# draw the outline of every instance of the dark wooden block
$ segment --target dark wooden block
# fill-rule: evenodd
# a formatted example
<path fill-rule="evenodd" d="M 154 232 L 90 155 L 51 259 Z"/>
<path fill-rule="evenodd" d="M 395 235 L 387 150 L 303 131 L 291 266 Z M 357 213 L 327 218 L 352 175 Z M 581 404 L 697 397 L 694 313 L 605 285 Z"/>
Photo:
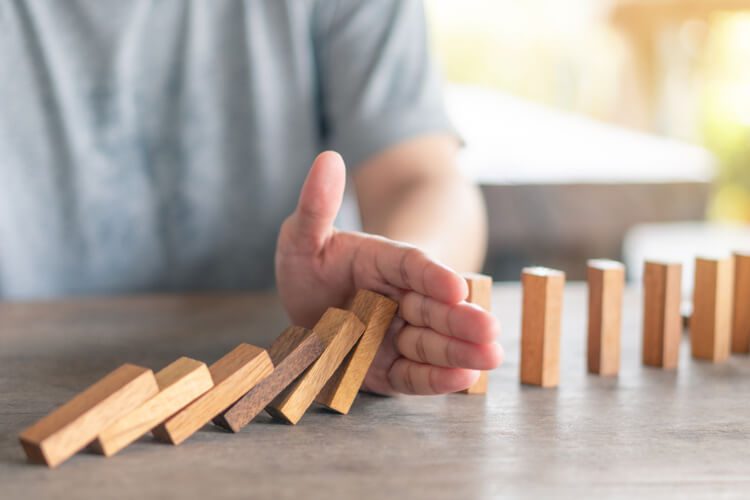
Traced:
<path fill-rule="evenodd" d="M 272 374 L 253 388 L 243 397 L 224 412 L 212 420 L 215 424 L 233 432 L 238 432 L 256 416 L 283 390 L 288 386 L 324 352 L 325 345 L 313 331 L 300 327 L 292 326 L 287 329 L 271 344 L 268 351 L 275 368 Z"/>

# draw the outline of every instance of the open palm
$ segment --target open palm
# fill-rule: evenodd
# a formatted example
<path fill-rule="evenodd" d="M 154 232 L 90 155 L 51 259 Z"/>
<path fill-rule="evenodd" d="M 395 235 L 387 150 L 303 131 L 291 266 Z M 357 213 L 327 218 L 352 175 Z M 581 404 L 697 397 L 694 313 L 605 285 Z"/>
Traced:
<path fill-rule="evenodd" d="M 324 152 L 316 159 L 301 192 L 297 209 L 282 225 L 277 246 L 275 262 L 277 284 L 282 301 L 293 322 L 311 328 L 329 306 L 347 307 L 358 289 L 364 288 L 386 295 L 399 302 L 399 312 L 377 354 L 365 379 L 363 389 L 381 394 L 441 394 L 464 389 L 476 381 L 479 370 L 494 369 L 502 361 L 502 348 L 496 342 L 500 327 L 494 316 L 464 300 L 468 292 L 466 283 L 457 273 L 437 262 L 415 247 L 365 233 L 336 231 L 333 223 L 342 201 L 346 176 L 343 160 L 336 152 Z"/>

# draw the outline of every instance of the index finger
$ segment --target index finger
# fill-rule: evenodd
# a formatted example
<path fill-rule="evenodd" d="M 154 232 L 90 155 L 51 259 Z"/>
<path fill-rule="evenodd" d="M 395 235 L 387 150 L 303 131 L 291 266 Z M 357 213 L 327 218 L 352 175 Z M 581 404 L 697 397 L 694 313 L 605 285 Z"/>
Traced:
<path fill-rule="evenodd" d="M 374 237 L 369 246 L 369 257 L 379 275 L 390 284 L 404 290 L 411 290 L 444 303 L 455 304 L 465 299 L 468 294 L 468 287 L 464 279 L 457 273 L 446 266 L 441 264 L 416 247 L 399 243 L 379 237 Z"/>

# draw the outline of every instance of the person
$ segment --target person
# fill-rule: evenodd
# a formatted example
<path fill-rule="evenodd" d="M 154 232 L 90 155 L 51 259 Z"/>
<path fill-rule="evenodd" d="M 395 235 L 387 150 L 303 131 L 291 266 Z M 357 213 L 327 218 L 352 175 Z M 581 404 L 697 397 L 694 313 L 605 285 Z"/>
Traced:
<path fill-rule="evenodd" d="M 7 300 L 51 298 L 69 295 L 135 293 L 145 291 L 257 289 L 275 285 L 293 323 L 310 328 L 328 306 L 346 306 L 359 287 L 386 294 L 399 302 L 399 312 L 368 373 L 363 388 L 379 394 L 442 394 L 473 385 L 481 370 L 496 368 L 502 360 L 498 322 L 492 315 L 465 301 L 468 287 L 456 271 L 478 270 L 484 257 L 486 218 L 479 191 L 459 174 L 456 157 L 460 142 L 442 107 L 439 79 L 428 51 L 423 5 L 418 0 L 281 0 L 163 1 L 75 0 L 60 2 L 0 0 L 0 294 Z M 339 231 L 333 226 L 345 193 L 347 161 L 364 231 Z"/>

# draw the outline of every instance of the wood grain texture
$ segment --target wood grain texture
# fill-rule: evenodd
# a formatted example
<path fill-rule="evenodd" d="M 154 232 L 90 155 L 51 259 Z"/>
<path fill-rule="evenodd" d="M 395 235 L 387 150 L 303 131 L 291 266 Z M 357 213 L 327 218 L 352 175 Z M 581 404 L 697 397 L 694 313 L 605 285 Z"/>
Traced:
<path fill-rule="evenodd" d="M 55 467 L 86 446 L 103 430 L 123 415 L 131 411 L 159 391 L 153 372 L 149 369 L 129 364 L 124 364 L 43 418 L 20 434 L 20 441 L 29 460 L 38 463 L 44 463 L 51 467 Z"/>
<path fill-rule="evenodd" d="M 363 333 L 365 327 L 353 312 L 330 307 L 312 329 L 326 346 L 322 355 L 289 387 L 283 391 L 266 408 L 269 414 L 292 424 L 296 424 L 307 410 L 325 384 Z"/>
<path fill-rule="evenodd" d="M 156 373 L 156 379 L 159 389 L 158 393 L 100 433 L 91 446 L 93 451 L 110 457 L 163 422 L 207 391 L 213 387 L 213 381 L 209 370 L 205 363 L 186 357 L 181 357 Z"/>
<path fill-rule="evenodd" d="M 682 265 L 677 263 L 646 261 L 643 276 L 643 326 L 642 361 L 644 365 L 670 369 L 677 368 L 679 360 L 679 349 L 683 326 L 680 309 L 682 293 L 681 291 Z"/>
<path fill-rule="evenodd" d="M 716 259 L 696 258 L 695 265 L 695 275 L 693 299 L 693 313 L 690 320 L 691 340 L 691 350 L 693 358 L 714 361 L 725 361 L 729 358 L 731 339 L 732 303 L 734 291 L 733 282 L 734 278 L 733 261 L 731 257 Z"/>
<path fill-rule="evenodd" d="M 315 401 L 329 408 L 342 414 L 347 414 L 357 395 L 368 370 L 378 350 L 398 308 L 398 303 L 380 294 L 367 290 L 358 290 L 352 305 L 351 310 L 364 325 L 365 329 L 361 337 L 316 397 Z"/>
<path fill-rule="evenodd" d="M 158 440 L 178 445 L 247 393 L 250 389 L 273 372 L 273 365 L 267 351 L 258 347 L 243 343 L 238 346 L 209 367 L 214 386 L 196 400 L 153 430 L 153 434 Z"/>
<path fill-rule="evenodd" d="M 0 426 L 6 437 L 0 440 L 0 496 L 4 500 L 30 500 L 63 497 L 78 500 L 120 500 L 174 498 L 185 500 L 246 497 L 292 499 L 323 496 L 328 500 L 424 499 L 551 498 L 557 500 L 655 498 L 662 500 L 741 498 L 747 497 L 750 414 L 750 359 L 734 355 L 724 364 L 692 362 L 688 338 L 682 336 L 680 373 L 641 368 L 642 284 L 625 284 L 620 371 L 618 378 L 585 376 L 587 284 L 566 281 L 560 366 L 561 391 L 518 388 L 522 292 L 519 282 L 496 282 L 493 288 L 493 311 L 503 323 L 507 363 L 492 373 L 487 396 L 389 397 L 360 394 L 348 417 L 337 418 L 324 408 L 311 408 L 297 427 L 279 425 L 263 413 L 240 433 L 202 432 L 183 449 L 160 446 L 147 439 L 137 440 L 112 461 L 82 452 L 54 471 L 28 465 L 23 450 L 9 434 L 19 432 L 71 394 L 66 388 L 84 388 L 99 377 L 90 374 L 133 358 L 153 367 L 164 367 L 182 353 L 201 360 L 215 360 L 243 341 L 267 347 L 288 324 L 288 317 L 276 293 L 223 294 L 197 299 L 194 294 L 134 296 L 29 303 L 0 301 Z"/>
<path fill-rule="evenodd" d="M 731 349 L 733 353 L 744 354 L 750 353 L 750 254 L 744 253 L 734 252 L 734 283 L 733 316 L 732 336 Z"/>
<path fill-rule="evenodd" d="M 533 267 L 522 270 L 523 296 L 521 338 L 521 383 L 546 387 L 557 387 L 559 380 L 559 367 L 562 302 L 565 279 L 565 272 L 541 267 Z"/>
<path fill-rule="evenodd" d="M 313 331 L 301 327 L 291 326 L 284 331 L 268 348 L 269 355 L 274 365 L 274 372 L 254 387 L 243 397 L 220 415 L 212 420 L 215 424 L 233 432 L 238 432 L 262 411 L 284 389 L 288 386 L 323 353 L 325 346 Z"/>
<path fill-rule="evenodd" d="M 476 273 L 465 273 L 463 276 L 467 283 L 469 291 L 466 301 L 477 305 L 489 312 L 491 311 L 492 277 Z M 488 385 L 488 372 L 483 370 L 480 373 L 479 379 L 471 387 L 459 392 L 466 394 L 486 394 Z"/>
<path fill-rule="evenodd" d="M 587 368 L 589 372 L 606 376 L 617 375 L 619 371 L 620 351 L 620 339 L 622 316 L 622 300 L 625 281 L 625 268 L 622 263 L 604 259 L 593 259 L 588 262 L 588 324 L 587 347 Z"/>

